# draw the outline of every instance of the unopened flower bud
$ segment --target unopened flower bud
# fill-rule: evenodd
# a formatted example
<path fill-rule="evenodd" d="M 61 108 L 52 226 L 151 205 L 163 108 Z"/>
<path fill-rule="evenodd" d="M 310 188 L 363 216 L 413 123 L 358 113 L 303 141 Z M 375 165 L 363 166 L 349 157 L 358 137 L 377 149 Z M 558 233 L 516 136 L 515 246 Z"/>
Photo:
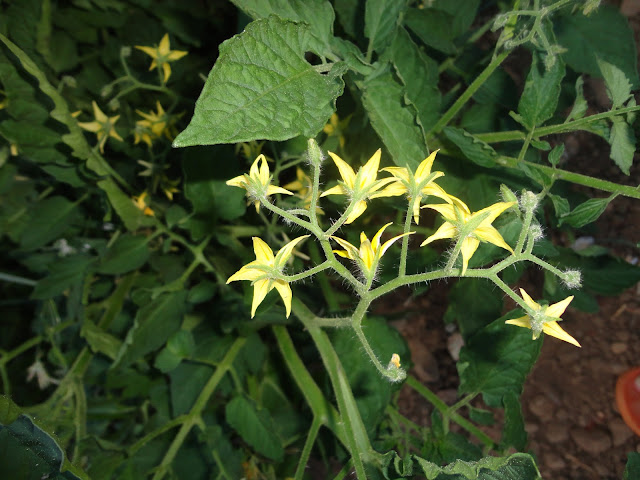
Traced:
<path fill-rule="evenodd" d="M 581 286 L 582 280 L 581 272 L 577 270 L 568 270 L 564 272 L 564 276 L 562 279 L 567 288 L 572 289 L 576 289 Z"/>
<path fill-rule="evenodd" d="M 538 199 L 537 195 L 530 191 L 524 191 L 520 198 L 520 208 L 524 211 L 530 211 L 535 210 L 538 204 Z"/>
<path fill-rule="evenodd" d="M 308 139 L 308 147 L 307 154 L 308 162 L 313 166 L 320 166 L 325 158 L 322 151 L 314 139 Z"/>
<path fill-rule="evenodd" d="M 130 46 L 124 46 L 122 47 L 121 48 L 121 53 L 120 53 L 122 57 L 129 57 L 131 54 L 132 50 Z"/>
<path fill-rule="evenodd" d="M 542 227 L 538 224 L 536 223 L 532 223 L 529 228 L 528 236 L 535 242 L 541 239 L 544 235 Z"/>
<path fill-rule="evenodd" d="M 386 374 L 387 378 L 393 382 L 398 382 L 403 381 L 406 377 L 406 371 L 401 368 L 400 360 L 400 356 L 394 352 L 386 369 Z"/>
<path fill-rule="evenodd" d="M 509 189 L 506 185 L 502 184 L 501 184 L 500 188 L 502 199 L 505 202 L 516 202 L 516 204 L 518 200 L 514 192 Z"/>

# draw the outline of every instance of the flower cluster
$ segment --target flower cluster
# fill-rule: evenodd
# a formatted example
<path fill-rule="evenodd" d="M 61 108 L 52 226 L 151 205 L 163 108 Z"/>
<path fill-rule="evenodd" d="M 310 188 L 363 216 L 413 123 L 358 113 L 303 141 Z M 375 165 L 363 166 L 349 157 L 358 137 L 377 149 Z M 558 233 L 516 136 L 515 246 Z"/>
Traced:
<path fill-rule="evenodd" d="M 517 205 L 518 201 L 499 202 L 473 213 L 463 201 L 447 192 L 434 181 L 445 174 L 432 169 L 437 150 L 421 162 L 415 171 L 400 167 L 380 168 L 381 150 L 377 150 L 357 172 L 346 162 L 332 151 L 328 153 L 338 169 L 341 179 L 338 184 L 318 195 L 310 178 L 298 167 L 296 171 L 296 180 L 284 186 L 298 192 L 304 203 L 304 210 L 319 209 L 317 198 L 332 195 L 345 195 L 349 197 L 349 203 L 338 221 L 324 233 L 308 228 L 322 243 L 331 239 L 343 249 L 331 250 L 335 255 L 352 260 L 364 278 L 360 285 L 364 292 L 370 289 L 383 255 L 397 240 L 415 233 L 408 231 L 412 220 L 418 225 L 421 208 L 428 208 L 440 214 L 444 221 L 436 231 L 422 242 L 422 247 L 436 240 L 451 239 L 456 241 L 446 271 L 451 272 L 457 257 L 461 257 L 460 276 L 467 273 L 469 261 L 482 243 L 491 243 L 515 255 L 514 250 L 492 224 L 503 213 Z M 285 304 L 287 317 L 291 309 L 291 289 L 283 271 L 287 259 L 291 256 L 294 246 L 309 235 L 305 235 L 288 242 L 275 256 L 269 246 L 259 238 L 253 237 L 256 260 L 246 265 L 229 278 L 228 282 L 239 280 L 250 280 L 254 287 L 251 317 L 271 289 L 277 289 Z M 404 234 L 395 235 L 383 243 L 382 236 L 391 223 L 380 228 L 371 240 L 362 231 L 359 247 L 333 234 L 341 225 L 353 223 L 366 210 L 368 201 L 376 198 L 402 195 L 408 199 L 408 208 Z M 540 306 L 521 289 L 522 298 L 519 302 L 529 314 L 506 323 L 532 329 L 534 340 L 543 332 L 578 346 L 578 342 L 559 326 L 560 316 L 574 297 L 547 307 Z M 256 209 L 263 205 L 281 215 L 288 215 L 286 211 L 273 206 L 267 198 L 275 193 L 294 195 L 291 191 L 271 184 L 273 179 L 265 156 L 261 153 L 252 164 L 250 172 L 227 181 L 228 185 L 243 188 L 255 203 Z M 422 201 L 430 196 L 439 198 L 443 203 L 422 205 Z M 389 369 L 399 368 L 399 358 L 393 357 Z M 390 173 L 390 177 L 378 178 L 380 172 Z M 406 258 L 407 241 L 404 241 L 403 250 Z M 326 242 L 323 248 L 329 248 Z M 304 278 L 300 274 L 295 278 Z"/>

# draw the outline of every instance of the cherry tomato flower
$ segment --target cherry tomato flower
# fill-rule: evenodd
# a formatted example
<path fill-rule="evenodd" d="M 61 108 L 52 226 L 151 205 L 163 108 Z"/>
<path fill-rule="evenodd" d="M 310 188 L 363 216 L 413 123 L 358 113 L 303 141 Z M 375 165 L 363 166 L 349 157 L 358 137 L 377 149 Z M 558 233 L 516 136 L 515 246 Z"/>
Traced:
<path fill-rule="evenodd" d="M 460 250 L 462 257 L 462 276 L 466 272 L 469 260 L 473 255 L 481 242 L 488 242 L 514 253 L 512 249 L 504 240 L 498 231 L 491 225 L 496 218 L 506 210 L 512 207 L 517 202 L 500 202 L 473 213 L 471 213 L 467 205 L 456 197 L 450 196 L 452 204 L 426 205 L 421 208 L 430 208 L 440 213 L 446 220 L 435 233 L 426 239 L 420 246 L 424 246 L 436 240 L 462 237 L 462 244 Z"/>
<path fill-rule="evenodd" d="M 170 44 L 169 35 L 165 34 L 157 47 L 135 46 L 135 48 L 141 50 L 153 59 L 149 69 L 150 70 L 157 68 L 163 70 L 163 82 L 166 83 L 171 75 L 171 68 L 169 63 L 180 59 L 189 53 L 185 51 L 170 51 Z"/>
<path fill-rule="evenodd" d="M 270 291 L 275 288 L 280 295 L 285 305 L 287 319 L 291 312 L 292 293 L 288 282 L 280 278 L 286 263 L 292 254 L 295 246 L 310 235 L 305 235 L 294 239 L 282 247 L 275 256 L 270 247 L 261 239 L 253 236 L 253 246 L 256 260 L 244 266 L 227 280 L 227 284 L 234 281 L 243 280 L 251 281 L 254 288 L 251 315 L 252 319 L 258 307 Z"/>
<path fill-rule="evenodd" d="M 559 339 L 579 347 L 582 347 L 577 340 L 570 335 L 559 325 L 560 317 L 574 298 L 573 296 L 568 297 L 560 302 L 546 306 L 542 306 L 537 303 L 521 288 L 520 292 L 524 301 L 534 312 L 533 316 L 527 315 L 514 319 L 508 320 L 504 323 L 533 330 L 533 339 L 538 338 L 541 332 Z"/>
<path fill-rule="evenodd" d="M 96 134 L 100 152 L 104 154 L 104 146 L 108 138 L 109 137 L 117 139 L 115 140 L 124 141 L 123 140 L 115 129 L 115 124 L 121 115 L 110 117 L 104 114 L 95 101 L 92 101 L 92 106 L 95 120 L 91 122 L 78 122 L 78 125 L 83 129 Z"/>

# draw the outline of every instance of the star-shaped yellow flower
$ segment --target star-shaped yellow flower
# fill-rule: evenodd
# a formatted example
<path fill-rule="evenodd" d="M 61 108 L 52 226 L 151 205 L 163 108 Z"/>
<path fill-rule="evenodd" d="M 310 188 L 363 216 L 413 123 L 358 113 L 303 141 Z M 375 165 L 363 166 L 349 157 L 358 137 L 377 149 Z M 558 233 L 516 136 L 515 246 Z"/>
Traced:
<path fill-rule="evenodd" d="M 420 164 L 414 173 L 403 167 L 391 167 L 383 168 L 382 170 L 390 173 L 395 177 L 395 181 L 387 186 L 382 190 L 371 195 L 371 199 L 380 196 L 392 196 L 407 195 L 412 205 L 413 215 L 415 223 L 419 224 L 420 205 L 423 197 L 431 195 L 438 197 L 444 200 L 448 203 L 452 203 L 450 196 L 441 187 L 434 183 L 434 180 L 445 175 L 441 171 L 430 172 L 438 150 L 432 153 L 424 160 Z"/>
<path fill-rule="evenodd" d="M 294 239 L 282 247 L 275 256 L 272 250 L 264 241 L 257 237 L 253 237 L 253 246 L 256 260 L 244 266 L 227 280 L 227 284 L 234 281 L 243 280 L 251 281 L 254 288 L 251 316 L 253 318 L 257 308 L 269 292 L 274 288 L 278 291 L 285 305 L 287 318 L 289 317 L 291 309 L 292 293 L 289 283 L 279 278 L 283 271 L 285 265 L 292 253 L 295 245 L 310 235 L 306 235 Z"/>
<path fill-rule="evenodd" d="M 355 207 L 344 223 L 350 224 L 361 215 L 367 209 L 366 199 L 371 198 L 375 192 L 385 186 L 389 183 L 394 181 L 393 177 L 377 180 L 377 175 L 382 151 L 378 149 L 365 165 L 360 168 L 356 174 L 350 165 L 349 165 L 337 155 L 332 152 L 328 152 L 339 170 L 342 180 L 339 184 L 322 193 L 321 196 L 334 195 L 348 195 L 356 202 Z M 380 194 L 376 196 L 384 196 Z"/>
<path fill-rule="evenodd" d="M 559 302 L 548 306 L 542 306 L 537 303 L 522 289 L 519 290 L 525 302 L 534 312 L 533 316 L 527 315 L 514 319 L 508 320 L 504 323 L 531 329 L 533 330 L 533 339 L 538 338 L 541 332 L 577 346 L 581 347 L 578 341 L 570 335 L 558 324 L 560 317 L 574 298 L 573 295 Z"/>
<path fill-rule="evenodd" d="M 350 116 L 345 119 L 340 120 L 337 113 L 333 113 L 330 118 L 328 123 L 323 127 L 323 132 L 327 134 L 327 136 L 332 137 L 338 137 L 339 144 L 341 148 L 344 148 L 345 143 L 345 139 L 344 132 L 348 126 L 351 117 Z"/>
<path fill-rule="evenodd" d="M 170 42 L 168 33 L 162 37 L 158 47 L 136 46 L 135 47 L 153 58 L 153 60 L 149 68 L 150 71 L 155 67 L 163 70 L 163 82 L 166 83 L 171 74 L 171 68 L 168 62 L 177 61 L 189 53 L 185 51 L 170 51 Z"/>
<path fill-rule="evenodd" d="M 104 146 L 108 137 L 111 137 L 123 142 L 123 140 L 115 129 L 115 124 L 120 116 L 108 117 L 101 111 L 95 101 L 92 101 L 92 106 L 95 120 L 92 122 L 78 122 L 78 125 L 83 129 L 95 133 L 98 140 L 100 152 L 104 154 Z"/>
<path fill-rule="evenodd" d="M 255 160 L 250 168 L 249 174 L 243 174 L 227 181 L 227 185 L 243 188 L 247 191 L 247 195 L 256 199 L 254 203 L 257 211 L 259 211 L 260 203 L 260 198 L 265 198 L 270 195 L 278 193 L 290 195 L 294 195 L 293 193 L 281 187 L 271 185 L 271 177 L 265 154 L 260 154 Z"/>
<path fill-rule="evenodd" d="M 489 242 L 513 253 L 512 248 L 506 243 L 501 235 L 491 224 L 504 211 L 516 204 L 516 202 L 499 202 L 472 214 L 467 205 L 455 197 L 451 196 L 452 204 L 425 205 L 421 208 L 430 208 L 440 213 L 446 220 L 438 230 L 424 241 L 421 246 L 427 245 L 435 240 L 462 237 L 462 242 L 460 250 L 462 257 L 462 276 L 466 271 L 469 261 L 481 242 Z"/>
<path fill-rule="evenodd" d="M 380 239 L 384 231 L 391 223 L 386 223 L 375 235 L 370 242 L 365 233 L 361 231 L 360 239 L 361 243 L 359 249 L 345 240 L 334 236 L 330 237 L 346 250 L 334 250 L 334 253 L 344 258 L 354 260 L 358 265 L 369 281 L 372 278 L 376 271 L 381 257 L 395 241 L 406 235 L 414 234 L 410 232 L 396 236 L 388 240 L 383 244 L 380 243 Z"/>

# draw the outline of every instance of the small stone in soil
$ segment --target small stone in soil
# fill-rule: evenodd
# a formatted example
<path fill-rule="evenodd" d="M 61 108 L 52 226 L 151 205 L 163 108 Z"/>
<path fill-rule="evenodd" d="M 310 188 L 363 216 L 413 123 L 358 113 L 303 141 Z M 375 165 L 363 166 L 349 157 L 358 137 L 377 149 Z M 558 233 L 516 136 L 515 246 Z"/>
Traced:
<path fill-rule="evenodd" d="M 628 345 L 626 343 L 620 342 L 616 342 L 611 344 L 611 352 L 617 355 L 624 353 L 628 349 Z"/>
<path fill-rule="evenodd" d="M 548 441 L 553 444 L 564 442 L 568 437 L 568 429 L 566 425 L 558 423 L 551 423 L 545 427 L 544 430 L 545 435 Z"/>
<path fill-rule="evenodd" d="M 622 419 L 618 418 L 612 418 L 608 423 L 608 428 L 611 434 L 614 448 L 623 444 L 630 438 L 633 436 L 633 431 L 626 425 Z"/>
<path fill-rule="evenodd" d="M 599 428 L 588 429 L 580 428 L 572 428 L 570 432 L 571 437 L 580 448 L 586 452 L 594 455 L 602 453 L 611 447 L 612 442 L 609 433 Z"/>
<path fill-rule="evenodd" d="M 550 420 L 553 416 L 554 410 L 554 406 L 552 402 L 544 395 L 540 394 L 533 398 L 529 406 L 531 412 L 539 418 L 544 421 Z"/>
<path fill-rule="evenodd" d="M 544 454 L 544 464 L 548 466 L 551 470 L 560 470 L 566 468 L 566 463 L 562 457 L 552 452 Z"/>

